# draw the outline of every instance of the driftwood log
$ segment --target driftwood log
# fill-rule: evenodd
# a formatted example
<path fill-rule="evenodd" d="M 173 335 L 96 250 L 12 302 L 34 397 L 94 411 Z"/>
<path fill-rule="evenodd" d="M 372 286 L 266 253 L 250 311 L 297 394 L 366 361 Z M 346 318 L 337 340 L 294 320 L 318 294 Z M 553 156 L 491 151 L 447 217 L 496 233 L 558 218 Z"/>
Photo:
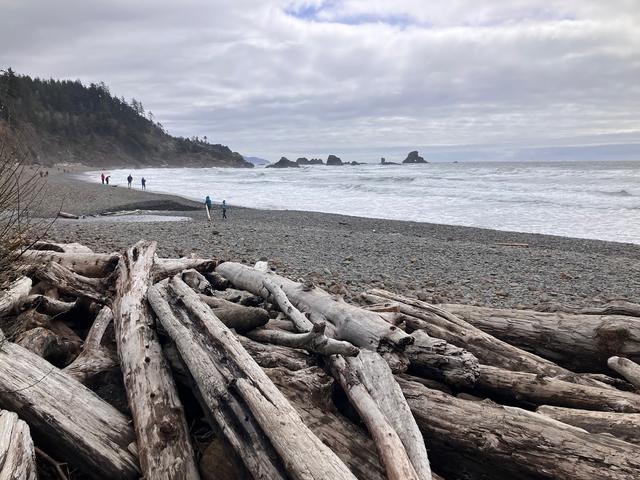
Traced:
<path fill-rule="evenodd" d="M 448 304 L 441 307 L 485 332 L 505 341 L 542 356 L 572 370 L 597 372 L 606 370 L 606 360 L 613 355 L 625 356 L 633 359 L 640 359 L 640 318 L 628 317 L 617 315 L 594 315 L 555 313 L 543 313 L 531 310 L 500 309 L 465 305 Z"/>
<path fill-rule="evenodd" d="M 21 277 L 10 284 L 8 288 L 4 291 L 0 297 L 0 317 L 3 317 L 12 313 L 17 310 L 17 308 L 20 303 L 29 293 L 32 286 L 32 280 L 27 277 Z"/>
<path fill-rule="evenodd" d="M 248 291 L 259 296 L 264 294 L 264 282 L 276 284 L 295 308 L 300 311 L 307 314 L 311 323 L 327 322 L 333 327 L 327 330 L 327 336 L 340 340 L 347 341 L 358 347 L 365 348 L 376 351 L 397 350 L 403 351 L 414 339 L 398 328 L 386 322 L 380 315 L 346 303 L 342 301 L 334 300 L 330 294 L 316 287 L 303 285 L 273 273 L 263 272 L 239 263 L 225 262 L 216 267 L 216 272 L 221 274 L 237 287 Z"/>
<path fill-rule="evenodd" d="M 282 466 L 293 479 L 344 479 L 355 478 L 343 462 L 306 427 L 296 411 L 237 340 L 233 334 L 199 298 L 197 294 L 176 274 L 166 285 L 156 285 L 149 290 L 149 300 L 164 328 L 176 344 L 181 356 L 192 375 L 211 417 L 216 419 L 229 442 L 244 461 L 247 468 L 254 476 L 263 474 L 269 466 L 262 463 L 269 459 L 248 459 L 257 448 L 251 444 L 248 450 L 243 450 L 236 432 L 230 431 L 230 416 L 240 414 L 244 424 L 252 417 L 262 436 L 266 437 L 282 462 Z M 239 412 L 229 412 L 228 418 L 221 418 L 224 405 L 230 406 L 229 396 L 236 398 L 232 405 L 244 408 Z M 273 465 L 273 478 L 279 478 L 281 474 L 277 465 Z M 269 451 L 260 449 L 256 454 L 261 455 Z M 228 389 L 229 383 L 233 383 L 233 392 Z"/>
<path fill-rule="evenodd" d="M 479 378 L 476 383 L 477 388 L 505 397 L 531 402 L 540 405 L 544 404 L 591 410 L 626 412 L 640 412 L 640 395 L 608 388 L 602 388 L 586 385 L 581 385 L 550 377 L 523 372 L 515 372 L 491 366 L 481 365 Z"/>
<path fill-rule="evenodd" d="M 640 468 L 640 447 L 605 435 L 592 434 L 541 415 L 517 408 L 501 406 L 490 402 L 477 402 L 459 399 L 438 391 L 429 389 L 417 383 L 399 379 L 400 384 L 419 426 L 436 458 L 439 450 L 455 450 L 458 454 L 481 459 L 490 465 L 489 473 L 496 468 L 509 468 L 512 472 L 511 478 L 521 478 L 524 474 L 535 478 L 589 480 L 599 478 L 615 480 L 629 480 L 636 477 Z M 447 465 L 448 470 L 456 472 L 456 465 Z"/>
<path fill-rule="evenodd" d="M 210 307 L 215 315 L 227 326 L 241 333 L 250 331 L 256 328 L 266 325 L 269 320 L 269 315 L 267 311 L 261 308 L 253 307 L 249 307 L 233 303 L 226 300 L 202 294 L 198 297 Z"/>
<path fill-rule="evenodd" d="M 42 267 L 36 267 L 34 273 L 35 277 L 57 288 L 60 292 L 74 296 L 88 299 L 96 302 L 102 304 L 108 303 L 111 296 L 111 284 L 107 279 L 99 278 L 87 277 L 77 273 L 58 263 L 51 262 Z"/>
<path fill-rule="evenodd" d="M 36 265 L 51 263 L 56 263 L 74 272 L 74 273 L 88 277 L 103 277 L 113 272 L 119 260 L 119 254 L 114 253 L 110 254 L 105 254 L 82 252 L 67 252 L 36 250 L 27 250 L 22 257 L 23 261 Z"/>
<path fill-rule="evenodd" d="M 133 479 L 139 477 L 136 458 L 128 449 L 136 438 L 127 418 L 84 386 L 40 357 L 11 342 L 0 339 L 0 408 L 19 412 L 22 419 L 28 423 L 35 439 L 60 458 L 72 463 L 94 478 Z"/>
<path fill-rule="evenodd" d="M 640 444 L 640 414 L 634 413 L 607 412 L 584 410 L 551 406 L 544 406 L 537 408 L 536 412 L 567 424 L 582 428 L 592 433 L 605 433 L 631 443 Z"/>
<path fill-rule="evenodd" d="M 105 306 L 99 313 L 93 323 L 86 337 L 80 353 L 71 364 L 63 369 L 66 373 L 82 383 L 85 384 L 97 375 L 104 372 L 117 370 L 118 365 L 117 358 L 107 349 L 101 346 L 102 339 L 106 330 L 113 319 L 113 315 L 111 309 Z"/>
<path fill-rule="evenodd" d="M 558 304 L 547 304 L 540 310 L 547 312 L 560 312 L 584 315 L 618 315 L 640 317 L 640 304 L 630 302 L 626 300 L 614 300 L 609 302 L 601 307 L 575 307 Z"/>
<path fill-rule="evenodd" d="M 141 468 L 146 479 L 175 479 L 199 477 L 184 413 L 169 366 L 163 356 L 151 314 L 147 305 L 147 290 L 150 285 L 151 274 L 156 246 L 155 242 L 142 241 L 127 250 L 121 258 L 117 268 L 116 291 L 113 307 L 113 312 L 120 363 L 126 389 L 128 403 L 133 417 Z"/>
<path fill-rule="evenodd" d="M 640 365 L 626 358 L 615 356 L 608 359 L 607 363 L 610 368 L 620 374 L 632 384 L 636 389 L 640 390 Z"/>
<path fill-rule="evenodd" d="M 30 433 L 28 425 L 23 421 L 18 419 L 18 414 L 4 410 L 0 410 L 0 479 L 5 480 L 37 480 L 37 474 L 36 461 L 33 442 Z"/>

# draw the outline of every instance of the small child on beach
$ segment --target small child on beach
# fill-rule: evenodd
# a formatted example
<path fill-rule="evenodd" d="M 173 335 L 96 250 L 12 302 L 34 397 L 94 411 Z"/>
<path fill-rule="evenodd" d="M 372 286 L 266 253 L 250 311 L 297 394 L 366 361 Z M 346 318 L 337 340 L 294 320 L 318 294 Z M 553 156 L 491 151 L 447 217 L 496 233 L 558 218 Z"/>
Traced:
<path fill-rule="evenodd" d="M 226 200 L 223 200 L 221 205 L 222 213 L 222 217 L 223 219 L 227 219 L 227 215 L 226 214 L 228 206 L 227 207 Z"/>

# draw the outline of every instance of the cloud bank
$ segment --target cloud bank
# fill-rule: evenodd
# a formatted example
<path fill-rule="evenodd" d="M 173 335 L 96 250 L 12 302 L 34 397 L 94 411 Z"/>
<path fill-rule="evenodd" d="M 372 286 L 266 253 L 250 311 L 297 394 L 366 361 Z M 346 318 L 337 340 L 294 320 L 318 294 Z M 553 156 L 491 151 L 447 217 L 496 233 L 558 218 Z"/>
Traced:
<path fill-rule="evenodd" d="M 472 159 L 474 152 L 487 152 L 486 157 L 513 158 L 523 151 L 554 151 L 559 147 L 597 145 L 601 157 L 621 151 L 640 156 L 640 87 L 640 10 L 636 0 L 509 0 L 432 0 L 331 0 L 139 1 L 114 0 L 109 2 L 0 0 L 0 66 L 31 75 L 107 83 L 114 94 L 141 99 L 172 134 L 206 136 L 244 153 L 268 157 L 337 154 L 352 160 L 374 160 L 383 155 L 390 157 L 421 147 L 437 157 L 439 152 L 462 152 Z"/>

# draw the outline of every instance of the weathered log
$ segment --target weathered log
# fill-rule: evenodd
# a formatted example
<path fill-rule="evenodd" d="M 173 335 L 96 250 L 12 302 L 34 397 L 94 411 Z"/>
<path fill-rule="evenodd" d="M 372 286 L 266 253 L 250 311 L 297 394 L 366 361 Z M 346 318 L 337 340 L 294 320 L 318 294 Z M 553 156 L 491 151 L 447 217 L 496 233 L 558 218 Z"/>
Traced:
<path fill-rule="evenodd" d="M 347 341 L 358 347 L 370 349 L 376 351 L 398 350 L 402 351 L 406 346 L 414 341 L 412 337 L 396 327 L 386 322 L 380 315 L 346 303 L 334 300 L 330 294 L 316 287 L 309 287 L 272 273 L 265 273 L 238 263 L 226 262 L 219 265 L 216 270 L 235 285 L 257 295 L 264 295 L 264 279 L 273 281 L 279 286 L 293 306 L 307 314 L 312 323 L 329 322 L 333 327 L 326 335 L 339 340 Z"/>
<path fill-rule="evenodd" d="M 248 307 L 230 302 L 226 300 L 201 294 L 199 297 L 202 301 L 211 307 L 215 315 L 228 327 L 234 329 L 240 333 L 249 331 L 265 325 L 269 320 L 269 315 L 267 311 L 263 309 L 255 307 Z"/>
<path fill-rule="evenodd" d="M 490 402 L 473 402 L 459 399 L 438 391 L 429 389 L 417 383 L 399 379 L 403 392 L 435 458 L 440 450 L 455 450 L 458 454 L 480 459 L 492 469 L 507 468 L 513 471 L 513 478 L 520 478 L 525 475 L 537 478 L 587 480 L 602 478 L 614 480 L 629 480 L 636 477 L 640 469 L 640 447 L 608 436 L 591 434 L 581 429 L 564 424 L 544 416 L 517 408 L 500 406 Z"/>
<path fill-rule="evenodd" d="M 268 368 L 282 367 L 292 371 L 304 369 L 316 365 L 316 360 L 306 352 L 302 350 L 274 345 L 270 345 L 260 343 L 240 335 L 237 337 L 241 344 L 261 367 Z"/>
<path fill-rule="evenodd" d="M 18 419 L 18 414 L 4 410 L 0 410 L 0 479 L 7 480 L 37 480 L 37 468 L 33 442 L 30 433 L 28 425 L 23 421 Z"/>
<path fill-rule="evenodd" d="M 422 330 L 416 330 L 411 335 L 415 338 L 415 342 L 407 348 L 405 352 L 410 362 L 409 372 L 421 376 L 443 381 L 454 386 L 469 387 L 474 385 L 479 375 L 478 362 L 474 355 L 441 339 L 431 337 Z"/>
<path fill-rule="evenodd" d="M 77 274 L 89 277 L 104 277 L 111 273 L 115 268 L 119 259 L 119 254 L 115 253 L 107 254 L 79 252 L 73 252 L 69 253 L 53 251 L 33 250 L 27 250 L 22 257 L 24 261 L 31 264 L 38 265 L 49 263 L 56 263 L 65 267 Z"/>
<path fill-rule="evenodd" d="M 148 479 L 165 479 L 198 478 L 198 472 L 182 406 L 168 365 L 165 361 L 146 299 L 150 283 L 156 243 L 141 241 L 128 249 L 121 258 L 117 268 L 116 292 L 113 304 L 113 313 L 118 353 L 129 405 L 132 415 L 136 432 L 138 453 L 143 474 Z"/>
<path fill-rule="evenodd" d="M 139 477 L 136 458 L 129 452 L 128 447 L 136 438 L 127 418 L 84 386 L 43 359 L 18 345 L 0 338 L 0 408 L 18 412 L 29 425 L 34 438 L 52 453 L 81 469 L 93 478 L 134 479 Z"/>
<path fill-rule="evenodd" d="M 160 258 L 156 256 L 153 269 L 153 282 L 155 283 L 165 278 L 168 278 L 183 271 L 192 269 L 201 272 L 206 272 L 214 270 L 218 262 L 212 259 L 184 258 L 172 259 L 174 258 Z"/>
<path fill-rule="evenodd" d="M 33 309 L 40 313 L 52 316 L 57 316 L 68 312 L 77 306 L 77 302 L 67 302 L 51 298 L 45 295 L 39 294 L 33 294 L 22 299 L 15 308 L 13 314 L 20 313 L 28 310 Z"/>
<path fill-rule="evenodd" d="M 76 219 L 76 220 L 80 218 L 78 215 L 72 214 L 67 212 L 59 211 L 57 215 L 58 217 L 68 219 Z"/>
<path fill-rule="evenodd" d="M 607 363 L 610 368 L 620 374 L 632 384 L 636 389 L 640 390 L 640 365 L 626 358 L 614 356 L 609 358 Z"/>
<path fill-rule="evenodd" d="M 194 269 L 188 269 L 181 273 L 183 281 L 198 293 L 206 295 L 210 295 L 213 290 L 208 280 L 201 273 Z"/>
<path fill-rule="evenodd" d="M 320 323 L 313 326 L 311 332 L 297 334 L 288 332 L 263 328 L 256 329 L 245 333 L 247 337 L 259 342 L 268 343 L 294 348 L 298 348 L 303 349 L 323 355 L 331 355 L 338 354 L 346 356 L 356 356 L 361 350 L 347 342 L 331 339 L 324 335 L 325 323 Z"/>
<path fill-rule="evenodd" d="M 293 405 L 301 416 L 307 426 L 344 461 L 357 478 L 363 480 L 383 480 L 387 478 L 379 460 L 375 445 L 364 430 L 333 409 L 327 408 L 326 402 L 331 400 L 323 397 L 330 394 L 333 380 L 325 374 L 320 368 L 314 367 L 294 372 L 281 367 L 267 369 L 266 373 Z"/>
<path fill-rule="evenodd" d="M 546 304 L 538 311 L 551 312 L 560 312 L 584 315 L 618 315 L 640 317 L 640 304 L 630 302 L 626 300 L 614 300 L 609 302 L 601 307 L 575 307 L 558 304 Z"/>
<path fill-rule="evenodd" d="M 20 334 L 15 341 L 17 344 L 52 363 L 59 365 L 67 365 L 77 357 L 80 351 L 81 343 L 67 340 L 61 337 L 49 329 L 41 327 L 37 327 Z"/>
<path fill-rule="evenodd" d="M 83 297 L 94 301 L 101 304 L 105 304 L 110 300 L 111 294 L 111 283 L 107 279 L 88 277 L 75 273 L 68 268 L 60 264 L 54 262 L 50 262 L 43 267 L 35 268 L 34 273 L 35 277 L 52 285 L 55 285 L 58 290 L 64 293 L 79 297 Z"/>
<path fill-rule="evenodd" d="M 27 277 L 21 277 L 10 284 L 8 288 L 0 295 L 0 317 L 3 317 L 14 312 L 21 301 L 29 294 L 32 284 L 32 280 Z"/>
<path fill-rule="evenodd" d="M 40 240 L 31 245 L 30 248 L 32 250 L 45 251 L 52 251 L 62 253 L 94 253 L 89 247 L 78 243 L 55 243 L 53 242 Z"/>
<path fill-rule="evenodd" d="M 164 328 L 176 344 L 181 356 L 192 375 L 210 416 L 215 419 L 229 442 L 242 458 L 248 470 L 256 477 L 282 478 L 282 469 L 268 454 L 267 441 L 282 460 L 282 465 L 290 476 L 297 479 L 326 478 L 344 479 L 355 478 L 341 460 L 308 429 L 294 409 L 229 330 L 182 280 L 177 274 L 166 284 L 158 284 L 149 289 L 149 300 Z M 239 435 L 250 426 L 254 435 L 267 440 L 243 450 L 247 440 L 254 440 L 251 436 Z M 235 406 L 241 411 L 228 411 Z M 231 383 L 234 389 L 227 388 Z"/>
<path fill-rule="evenodd" d="M 221 275 L 213 271 L 203 273 L 205 277 L 209 282 L 213 289 L 218 290 L 225 290 L 230 287 L 231 287 L 231 283 Z"/>
<path fill-rule="evenodd" d="M 515 345 L 549 359 L 571 370 L 584 371 L 602 371 L 606 369 L 606 359 L 613 355 L 623 355 L 633 359 L 640 359 L 640 318 L 628 317 L 616 315 L 583 315 L 560 313 L 543 313 L 531 310 L 500 309 L 465 305 L 446 304 L 439 306 L 457 316 L 485 332 L 511 344 Z"/>
<path fill-rule="evenodd" d="M 299 332 L 310 332 L 313 328 L 313 323 L 310 322 L 305 315 L 300 312 L 296 307 L 291 304 L 285 293 L 275 280 L 266 275 L 262 280 L 262 285 L 265 290 L 261 296 L 277 306 L 291 321 Z"/>
<path fill-rule="evenodd" d="M 352 373 L 354 373 L 367 390 L 382 413 L 391 426 L 398 434 L 419 479 L 431 479 L 431 471 L 425 443 L 413 416 L 400 388 L 393 375 L 386 361 L 377 353 L 364 350 L 356 357 L 346 358 L 345 361 Z M 339 357 L 330 357 L 334 359 Z"/>
<path fill-rule="evenodd" d="M 607 412 L 584 410 L 543 405 L 537 408 L 536 412 L 567 424 L 582 428 L 592 433 L 605 433 L 631 443 L 640 444 L 640 414 L 634 413 Z"/>
<path fill-rule="evenodd" d="M 640 412 L 640 396 L 633 393 L 576 384 L 550 377 L 523 372 L 515 372 L 491 366 L 480 365 L 480 375 L 476 382 L 477 388 L 493 392 L 502 396 L 532 402 L 539 405 L 544 404 L 591 410 L 626 412 Z"/>
<path fill-rule="evenodd" d="M 213 290 L 212 295 L 216 298 L 223 299 L 233 303 L 239 304 L 243 306 L 254 307 L 260 307 L 264 302 L 262 298 L 245 291 L 232 288 L 228 288 L 223 291 Z"/>
<path fill-rule="evenodd" d="M 80 382 L 85 384 L 98 374 L 109 371 L 116 370 L 118 366 L 117 359 L 108 349 L 101 347 L 102 339 L 107 328 L 113 319 L 111 308 L 104 306 L 94 321 L 83 344 L 81 352 L 71 364 L 64 368 L 65 373 L 71 376 Z"/>
<path fill-rule="evenodd" d="M 456 316 L 444 310 L 424 302 L 383 290 L 375 289 L 364 295 L 367 300 L 378 304 L 384 300 L 396 302 L 404 316 L 404 320 L 408 330 L 423 330 L 431 336 L 443 339 L 452 344 L 469 351 L 482 363 L 516 371 L 521 371 L 544 374 L 551 376 L 571 373 L 570 371 L 538 356 L 502 341 L 484 332 Z"/>
<path fill-rule="evenodd" d="M 332 374 L 340 384 L 354 407 L 362 419 L 375 443 L 381 460 L 386 470 L 387 475 L 390 480 L 404 480 L 419 479 L 418 475 L 398 434 L 378 406 L 367 389 L 357 375 L 347 364 L 344 358 L 337 356 L 332 359 L 331 366 Z"/>

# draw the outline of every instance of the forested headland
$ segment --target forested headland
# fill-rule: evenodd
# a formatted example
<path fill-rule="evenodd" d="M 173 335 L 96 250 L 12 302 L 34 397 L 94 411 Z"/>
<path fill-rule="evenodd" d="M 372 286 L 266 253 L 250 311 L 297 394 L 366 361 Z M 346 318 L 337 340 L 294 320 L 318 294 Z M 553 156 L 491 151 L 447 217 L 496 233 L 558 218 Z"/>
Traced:
<path fill-rule="evenodd" d="M 146 111 L 141 101 L 114 96 L 104 83 L 85 85 L 78 80 L 61 80 L 33 78 L 7 70 L 0 71 L 0 140 L 10 144 L 20 143 L 23 150 L 27 150 L 30 161 L 44 165 L 52 165 L 58 163 L 78 163 L 91 166 L 214 166 L 253 167 L 240 154 L 233 152 L 225 145 L 209 143 L 207 137 L 194 137 L 188 138 L 171 136 L 150 111 Z"/>

